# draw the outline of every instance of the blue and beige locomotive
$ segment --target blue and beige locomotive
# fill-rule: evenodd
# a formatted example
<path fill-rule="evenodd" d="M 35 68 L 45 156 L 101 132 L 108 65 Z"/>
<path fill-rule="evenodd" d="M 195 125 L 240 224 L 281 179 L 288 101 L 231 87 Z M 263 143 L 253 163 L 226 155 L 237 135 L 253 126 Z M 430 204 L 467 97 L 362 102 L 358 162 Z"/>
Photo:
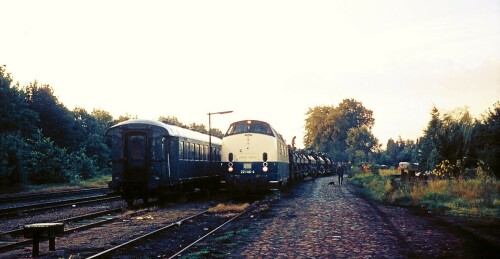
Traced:
<path fill-rule="evenodd" d="M 167 198 L 171 195 L 176 195 L 183 190 L 204 189 L 211 187 L 215 188 L 219 181 L 218 170 L 212 170 L 217 166 L 211 166 L 220 162 L 221 139 L 197 132 L 160 122 L 149 120 L 134 120 L 122 122 L 109 128 L 106 132 L 106 136 L 111 145 L 112 155 L 112 181 L 109 183 L 109 187 L 120 193 L 127 202 L 130 207 L 136 199 L 161 198 Z"/>
<path fill-rule="evenodd" d="M 267 122 L 256 120 L 244 120 L 231 123 L 222 140 L 221 161 L 222 170 L 221 187 L 233 193 L 258 193 L 284 189 L 287 185 L 290 177 L 288 148 L 282 136 L 272 127 Z"/>

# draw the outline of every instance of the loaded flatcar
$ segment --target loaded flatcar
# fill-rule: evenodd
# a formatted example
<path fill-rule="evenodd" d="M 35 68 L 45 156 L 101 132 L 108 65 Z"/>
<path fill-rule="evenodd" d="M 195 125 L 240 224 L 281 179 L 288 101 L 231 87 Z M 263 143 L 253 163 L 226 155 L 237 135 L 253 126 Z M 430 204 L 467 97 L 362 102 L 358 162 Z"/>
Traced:
<path fill-rule="evenodd" d="M 288 148 L 282 136 L 272 127 L 267 122 L 256 120 L 243 120 L 232 123 L 229 127 L 222 140 L 221 162 L 222 170 L 222 175 L 221 186 L 233 194 L 252 193 L 261 193 L 276 190 L 283 190 L 286 186 L 290 177 Z"/>
<path fill-rule="evenodd" d="M 215 187 L 219 180 L 218 171 L 212 162 L 220 162 L 220 151 L 222 142 L 221 138 L 211 137 L 211 145 L 210 144 L 208 135 L 160 122 L 148 120 L 129 120 L 110 127 L 106 132 L 106 136 L 110 143 L 112 152 L 112 180 L 109 184 L 110 188 L 121 194 L 130 207 L 136 199 L 143 199 L 147 202 L 148 198 L 167 198 L 171 195 L 176 195 L 184 190 L 203 189 L 210 187 Z M 212 147 L 212 152 L 208 149 Z"/>
<path fill-rule="evenodd" d="M 312 154 L 313 153 L 310 153 L 306 155 L 306 156 L 308 160 L 309 175 L 314 177 L 318 176 L 318 165 L 317 161 Z"/>

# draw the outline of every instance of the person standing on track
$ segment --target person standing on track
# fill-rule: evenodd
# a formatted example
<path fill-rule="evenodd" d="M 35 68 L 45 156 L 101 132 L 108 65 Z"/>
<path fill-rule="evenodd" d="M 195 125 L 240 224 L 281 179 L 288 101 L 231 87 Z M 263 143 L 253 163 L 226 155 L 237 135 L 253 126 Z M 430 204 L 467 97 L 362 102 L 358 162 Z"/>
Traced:
<path fill-rule="evenodd" d="M 343 161 L 340 165 L 340 166 L 337 171 L 338 177 L 338 184 L 341 185 L 342 185 L 343 181 L 344 172 L 345 173 L 347 168 L 345 163 Z"/>

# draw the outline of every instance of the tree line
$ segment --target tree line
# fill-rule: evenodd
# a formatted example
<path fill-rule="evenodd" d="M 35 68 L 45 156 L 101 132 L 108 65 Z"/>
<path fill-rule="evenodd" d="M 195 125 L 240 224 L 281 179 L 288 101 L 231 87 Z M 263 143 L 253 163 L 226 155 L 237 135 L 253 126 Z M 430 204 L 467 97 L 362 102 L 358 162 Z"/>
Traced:
<path fill-rule="evenodd" d="M 41 184 L 46 183 L 60 183 L 90 179 L 97 176 L 109 174 L 109 159 L 110 151 L 104 139 L 105 130 L 115 124 L 135 117 L 128 114 L 122 115 L 115 119 L 106 111 L 94 109 L 91 113 L 79 107 L 70 111 L 60 102 L 49 85 L 41 85 L 36 81 L 22 87 L 17 83 L 13 84 L 13 79 L 4 66 L 0 66 L 0 185 L 19 183 Z M 364 107 L 362 103 L 353 99 L 345 99 L 336 106 L 319 106 L 309 109 L 306 114 L 304 143 L 308 150 L 325 153 L 337 161 L 348 161 L 356 165 L 364 164 L 385 165 L 396 167 L 400 161 L 419 163 L 421 170 L 431 170 L 443 176 L 451 177 L 472 174 L 479 169 L 499 176 L 500 164 L 497 158 L 500 157 L 500 102 L 495 103 L 480 119 L 473 119 L 466 108 L 458 109 L 451 112 L 441 113 L 435 106 L 431 112 L 431 118 L 422 136 L 415 140 L 389 139 L 384 151 L 372 131 L 375 121 L 372 111 Z M 188 125 L 181 123 L 175 116 L 160 116 L 159 121 L 208 134 L 205 125 L 193 123 Z M 222 138 L 223 134 L 219 129 L 211 129 L 211 135 Z"/>
<path fill-rule="evenodd" d="M 67 109 L 58 99 L 49 85 L 41 85 L 36 81 L 22 87 L 18 83 L 14 83 L 11 74 L 6 72 L 6 68 L 3 64 L 0 68 L 0 185 L 25 184 L 64 183 L 89 179 L 104 175 L 109 175 L 109 163 L 110 151 L 104 136 L 106 129 L 113 125 L 135 117 L 128 114 L 122 115 L 115 119 L 106 111 L 94 109 L 91 113 L 80 107 L 71 110 Z M 161 116 L 159 121 L 205 133 L 209 133 L 203 124 L 194 124 L 186 125 L 180 122 L 176 117 L 168 116 Z M 222 137 L 222 132 L 218 129 L 211 129 L 212 136 Z"/>
<path fill-rule="evenodd" d="M 351 99 L 345 99 L 337 106 L 317 106 L 308 110 L 306 119 L 304 143 L 307 149 L 328 154 L 336 161 L 348 161 L 355 165 L 372 164 L 376 168 L 381 165 L 397 167 L 399 162 L 407 162 L 418 163 L 421 171 L 431 171 L 442 177 L 449 177 L 472 176 L 479 171 L 488 173 L 498 177 L 500 173 L 500 163 L 498 159 L 500 155 L 500 102 L 496 102 L 480 119 L 473 118 L 467 108 L 458 108 L 450 112 L 441 113 L 435 106 L 431 112 L 431 118 L 422 136 L 415 140 L 389 139 L 385 150 L 382 150 L 380 144 L 371 131 L 375 122 L 372 111 L 364 107 L 361 102 Z"/>

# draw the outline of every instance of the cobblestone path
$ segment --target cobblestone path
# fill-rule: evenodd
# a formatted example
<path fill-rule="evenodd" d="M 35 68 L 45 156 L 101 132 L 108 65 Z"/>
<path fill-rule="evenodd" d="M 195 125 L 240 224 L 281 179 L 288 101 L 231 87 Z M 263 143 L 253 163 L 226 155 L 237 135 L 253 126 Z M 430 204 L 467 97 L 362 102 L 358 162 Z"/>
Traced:
<path fill-rule="evenodd" d="M 465 241 L 454 235 L 450 235 L 449 230 L 430 221 L 425 217 L 417 216 L 402 208 L 378 205 L 373 204 L 355 193 L 355 187 L 348 184 L 338 185 L 335 177 L 331 176 L 302 182 L 292 188 L 292 190 L 270 206 L 269 211 L 262 216 L 256 216 L 249 224 L 251 233 L 238 242 L 241 248 L 227 256 L 237 258 L 392 258 L 470 258 L 471 256 L 461 250 Z M 335 185 L 328 184 L 335 180 Z"/>

